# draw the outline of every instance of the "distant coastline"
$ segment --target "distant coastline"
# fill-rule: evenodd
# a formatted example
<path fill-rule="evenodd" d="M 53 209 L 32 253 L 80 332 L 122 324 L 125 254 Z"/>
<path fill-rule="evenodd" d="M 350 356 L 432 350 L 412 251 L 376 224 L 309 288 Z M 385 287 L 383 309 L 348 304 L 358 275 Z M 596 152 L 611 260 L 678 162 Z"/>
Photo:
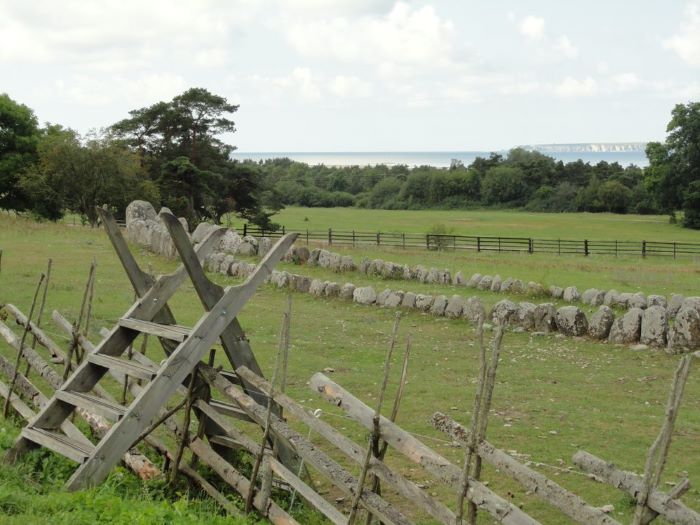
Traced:
<path fill-rule="evenodd" d="M 404 165 L 411 167 L 424 165 L 436 167 L 449 167 L 454 159 L 466 165 L 470 164 L 478 157 L 487 157 L 493 152 L 485 151 L 437 151 L 415 152 L 252 152 L 234 151 L 232 159 L 260 161 L 277 158 L 286 158 L 311 165 L 341 166 Z M 590 144 L 553 144 L 521 146 L 525 149 L 538 151 L 566 163 L 581 160 L 588 163 L 595 164 L 601 161 L 617 162 L 623 166 L 636 165 L 644 168 L 648 163 L 644 150 L 645 143 L 592 143 Z M 503 155 L 507 154 L 507 150 L 493 151 Z"/>

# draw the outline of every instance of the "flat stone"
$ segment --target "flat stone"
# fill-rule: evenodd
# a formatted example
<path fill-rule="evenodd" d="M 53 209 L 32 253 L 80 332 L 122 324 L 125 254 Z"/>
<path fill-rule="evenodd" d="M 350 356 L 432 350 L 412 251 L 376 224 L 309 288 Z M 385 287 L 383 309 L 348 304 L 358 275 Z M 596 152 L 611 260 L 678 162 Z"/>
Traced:
<path fill-rule="evenodd" d="M 571 336 L 584 336 L 588 331 L 588 322 L 586 317 L 582 310 L 576 306 L 566 306 L 558 309 L 556 315 L 556 322 L 559 332 L 564 335 Z"/>
<path fill-rule="evenodd" d="M 574 286 L 570 286 L 566 288 L 565 287 L 562 297 L 563 300 L 567 302 L 574 302 L 579 300 L 581 296 L 580 295 L 577 288 Z"/>
<path fill-rule="evenodd" d="M 643 312 L 640 308 L 631 308 L 621 317 L 616 319 L 611 328 L 608 341 L 612 343 L 623 344 L 639 343 L 641 332 L 641 323 Z"/>
<path fill-rule="evenodd" d="M 353 283 L 344 283 L 340 290 L 339 297 L 345 300 L 353 300 L 355 287 Z"/>
<path fill-rule="evenodd" d="M 448 303 L 446 296 L 442 295 L 438 295 L 434 297 L 433 303 L 430 308 L 430 313 L 437 316 L 443 316 Z"/>
<path fill-rule="evenodd" d="M 445 316 L 452 319 L 461 317 L 463 313 L 463 310 L 466 305 L 466 300 L 462 296 L 458 295 L 453 295 L 450 299 L 445 309 Z"/>
<path fill-rule="evenodd" d="M 668 324 L 668 316 L 665 308 L 661 306 L 655 305 L 647 308 L 642 315 L 640 341 L 641 343 L 657 347 L 665 347 L 667 342 Z"/>
<path fill-rule="evenodd" d="M 433 303 L 434 299 L 432 295 L 420 294 L 416 294 L 416 308 L 424 312 L 429 311 Z"/>
<path fill-rule="evenodd" d="M 481 300 L 477 296 L 472 296 L 467 299 L 466 303 L 463 308 L 463 316 L 468 320 L 473 323 L 477 323 L 480 318 L 485 318 L 485 309 Z"/>
<path fill-rule="evenodd" d="M 591 317 L 589 321 L 589 336 L 595 339 L 601 340 L 605 340 L 609 337 L 610 330 L 615 319 L 614 313 L 610 307 L 603 305 L 601 305 L 598 310 Z"/>
<path fill-rule="evenodd" d="M 377 295 L 375 291 L 372 287 L 359 287 L 354 289 L 353 294 L 353 299 L 356 303 L 365 305 L 374 304 L 377 298 Z"/>
<path fill-rule="evenodd" d="M 667 348 L 672 353 L 682 353 L 695 350 L 700 347 L 700 314 L 695 308 L 687 307 L 679 310 L 675 317 L 675 321 L 669 330 Z"/>
<path fill-rule="evenodd" d="M 416 294 L 412 292 L 406 292 L 403 297 L 401 305 L 402 307 L 412 309 L 416 307 Z"/>

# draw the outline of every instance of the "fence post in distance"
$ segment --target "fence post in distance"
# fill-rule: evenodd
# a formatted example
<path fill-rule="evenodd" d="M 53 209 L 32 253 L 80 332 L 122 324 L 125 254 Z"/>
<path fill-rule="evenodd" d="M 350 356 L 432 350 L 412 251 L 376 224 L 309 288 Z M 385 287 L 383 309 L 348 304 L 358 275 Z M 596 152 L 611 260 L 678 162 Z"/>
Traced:
<path fill-rule="evenodd" d="M 644 239 L 642 242 L 642 257 L 645 258 L 646 256 L 646 242 Z"/>
<path fill-rule="evenodd" d="M 330 227 L 328 230 L 328 244 L 329 246 L 332 245 L 332 230 Z"/>

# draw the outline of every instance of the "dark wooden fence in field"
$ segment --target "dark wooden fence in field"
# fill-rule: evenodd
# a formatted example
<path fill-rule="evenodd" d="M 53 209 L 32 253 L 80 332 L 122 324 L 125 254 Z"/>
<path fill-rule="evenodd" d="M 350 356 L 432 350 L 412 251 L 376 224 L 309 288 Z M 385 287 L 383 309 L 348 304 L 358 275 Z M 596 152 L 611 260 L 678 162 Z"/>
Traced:
<path fill-rule="evenodd" d="M 430 250 L 467 250 L 479 252 L 504 252 L 566 254 L 589 256 L 596 255 L 662 257 L 700 256 L 700 243 L 665 241 L 645 241 L 591 240 L 544 239 L 517 237 L 479 236 L 436 234 L 402 233 L 334 230 L 330 228 L 323 231 L 281 229 L 277 231 L 268 231 L 249 224 L 243 224 L 243 235 L 279 237 L 292 231 L 299 233 L 300 241 L 308 243 L 312 241 L 333 245 L 369 245 L 402 248 L 422 248 Z"/>

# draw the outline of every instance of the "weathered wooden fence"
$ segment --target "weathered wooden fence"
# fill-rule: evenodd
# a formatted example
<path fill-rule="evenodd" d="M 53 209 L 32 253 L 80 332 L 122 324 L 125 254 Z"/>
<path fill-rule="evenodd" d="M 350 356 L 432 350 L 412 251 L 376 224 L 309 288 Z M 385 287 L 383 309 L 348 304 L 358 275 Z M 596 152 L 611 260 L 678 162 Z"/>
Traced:
<path fill-rule="evenodd" d="M 598 255 L 617 256 L 666 257 L 677 257 L 700 256 L 700 243 L 669 241 L 658 241 L 592 240 L 548 239 L 517 237 L 434 234 L 335 230 L 331 228 L 327 230 L 289 230 L 284 227 L 277 231 L 270 231 L 245 223 L 242 229 L 243 235 L 264 236 L 275 238 L 293 231 L 299 234 L 299 241 L 309 243 L 313 241 L 330 245 L 363 246 L 371 245 L 398 248 L 421 248 L 432 250 L 519 253 L 539 253 L 563 255 Z"/>

